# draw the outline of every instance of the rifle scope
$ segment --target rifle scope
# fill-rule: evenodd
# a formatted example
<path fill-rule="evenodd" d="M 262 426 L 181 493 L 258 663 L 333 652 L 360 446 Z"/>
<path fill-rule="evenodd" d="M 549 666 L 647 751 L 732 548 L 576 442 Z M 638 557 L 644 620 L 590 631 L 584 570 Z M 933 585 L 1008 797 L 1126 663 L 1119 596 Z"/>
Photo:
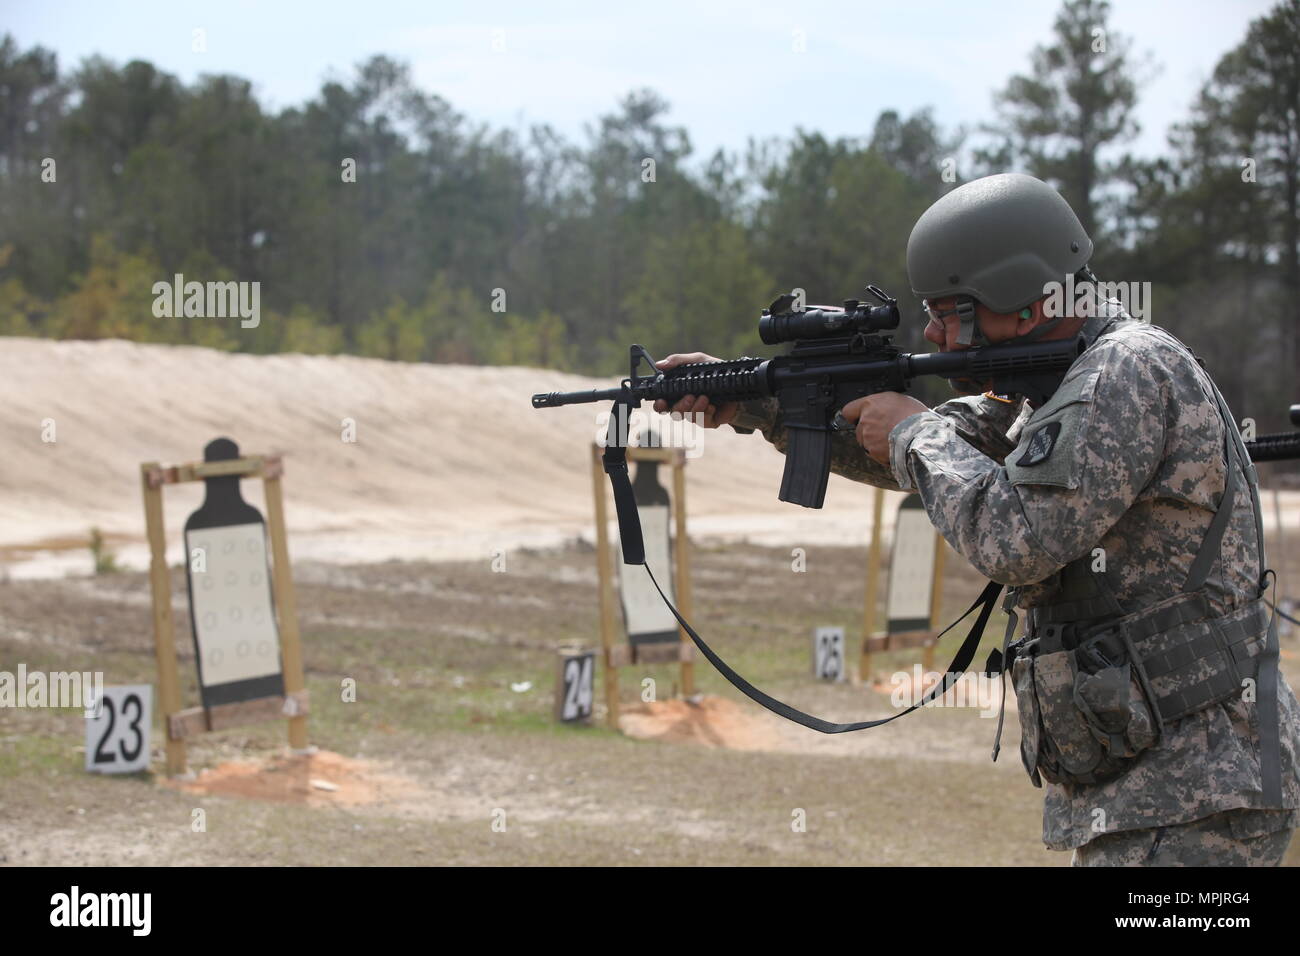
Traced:
<path fill-rule="evenodd" d="M 844 337 L 857 333 L 865 333 L 896 329 L 900 320 L 897 301 L 872 285 L 866 288 L 883 304 L 873 306 L 853 299 L 846 300 L 843 309 L 828 307 L 816 307 L 792 312 L 789 307 L 794 301 L 793 295 L 783 295 L 764 310 L 759 319 L 759 335 L 764 344 L 773 345 L 795 341 Z"/>

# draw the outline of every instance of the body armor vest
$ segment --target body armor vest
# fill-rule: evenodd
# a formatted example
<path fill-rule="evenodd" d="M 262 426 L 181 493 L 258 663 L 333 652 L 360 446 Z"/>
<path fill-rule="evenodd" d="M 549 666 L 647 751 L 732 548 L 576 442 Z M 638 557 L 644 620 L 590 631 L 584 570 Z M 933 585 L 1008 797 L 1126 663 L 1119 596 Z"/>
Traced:
<path fill-rule="evenodd" d="M 1028 609 L 1026 636 L 1013 645 L 1014 609 L 1022 589 L 1011 588 L 1003 605 L 1011 616 L 1002 659 L 1010 668 L 1020 710 L 1022 760 L 1035 785 L 1041 786 L 1040 774 L 1055 783 L 1071 785 L 1100 783 L 1128 771 L 1142 751 L 1156 743 L 1167 724 L 1256 687 L 1260 715 L 1261 767 L 1266 802 L 1281 807 L 1277 694 L 1277 642 L 1275 621 L 1269 618 L 1263 598 L 1267 573 L 1256 474 L 1223 398 L 1211 381 L 1207 397 L 1216 403 L 1225 426 L 1226 482 L 1222 497 L 1180 592 L 1142 609 L 1125 608 L 1111 588 L 1104 572 L 1092 572 L 1090 555 L 1075 560 L 1060 570 L 1050 603 Z M 1252 498 L 1260 563 L 1257 595 L 1222 614 L 1212 607 L 1204 584 L 1214 564 L 1243 479 Z"/>

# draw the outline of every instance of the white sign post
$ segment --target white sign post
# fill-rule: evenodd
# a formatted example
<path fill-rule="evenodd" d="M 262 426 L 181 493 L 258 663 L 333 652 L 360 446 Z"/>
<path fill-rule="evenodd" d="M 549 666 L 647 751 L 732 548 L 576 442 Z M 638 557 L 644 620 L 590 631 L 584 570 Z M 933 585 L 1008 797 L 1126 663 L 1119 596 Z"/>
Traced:
<path fill-rule="evenodd" d="M 560 652 L 559 671 L 556 700 L 556 717 L 561 722 L 581 722 L 590 719 L 593 711 L 595 651 L 586 649 L 565 649 Z"/>
<path fill-rule="evenodd" d="M 814 633 L 813 643 L 814 675 L 817 680 L 836 682 L 841 682 L 847 679 L 845 648 L 845 636 L 843 627 L 817 627 Z"/>

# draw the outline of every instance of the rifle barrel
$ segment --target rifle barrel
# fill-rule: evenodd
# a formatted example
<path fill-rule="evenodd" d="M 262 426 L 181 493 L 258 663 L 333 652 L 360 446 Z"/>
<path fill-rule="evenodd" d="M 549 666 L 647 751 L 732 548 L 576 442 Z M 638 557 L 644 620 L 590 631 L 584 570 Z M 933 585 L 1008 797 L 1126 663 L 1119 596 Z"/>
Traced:
<path fill-rule="evenodd" d="M 565 405 L 617 400 L 624 395 L 624 389 L 620 388 L 582 390 L 571 392 L 561 392 L 537 393 L 532 396 L 532 407 L 537 408 L 559 407 Z"/>
<path fill-rule="evenodd" d="M 1295 433 L 1277 433 L 1258 436 L 1256 441 L 1244 443 L 1252 462 L 1300 459 L 1300 432 Z"/>

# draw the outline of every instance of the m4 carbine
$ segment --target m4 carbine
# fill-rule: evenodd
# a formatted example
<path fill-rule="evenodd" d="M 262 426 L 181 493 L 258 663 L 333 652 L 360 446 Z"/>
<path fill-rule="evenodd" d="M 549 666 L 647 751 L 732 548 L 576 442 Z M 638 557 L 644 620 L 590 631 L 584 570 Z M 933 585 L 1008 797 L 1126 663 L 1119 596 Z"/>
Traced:
<path fill-rule="evenodd" d="M 793 343 L 789 353 L 770 359 L 747 357 L 733 360 L 686 364 L 667 371 L 659 371 L 643 346 L 631 345 L 630 374 L 617 388 L 535 394 L 531 403 L 537 408 L 613 400 L 617 417 L 644 401 L 666 400 L 671 405 L 686 395 L 707 396 L 713 404 L 776 397 L 789 440 L 779 499 L 807 507 L 822 508 L 829 475 L 833 431 L 854 428 L 839 415 L 840 408 L 857 398 L 886 391 L 906 392 L 913 377 L 936 374 L 951 379 L 991 383 L 993 393 L 1022 395 L 1040 405 L 1085 347 L 1081 338 L 1038 343 L 998 345 L 950 352 L 908 354 L 895 347 L 887 331 L 899 327 L 898 302 L 873 285 L 866 287 L 875 303 L 847 300 L 842 307 L 792 308 L 800 300 L 794 293 L 780 296 L 760 315 L 759 336 L 766 345 Z M 642 360 L 649 365 L 650 374 L 637 374 Z M 611 439 L 616 421 L 610 419 Z"/>

